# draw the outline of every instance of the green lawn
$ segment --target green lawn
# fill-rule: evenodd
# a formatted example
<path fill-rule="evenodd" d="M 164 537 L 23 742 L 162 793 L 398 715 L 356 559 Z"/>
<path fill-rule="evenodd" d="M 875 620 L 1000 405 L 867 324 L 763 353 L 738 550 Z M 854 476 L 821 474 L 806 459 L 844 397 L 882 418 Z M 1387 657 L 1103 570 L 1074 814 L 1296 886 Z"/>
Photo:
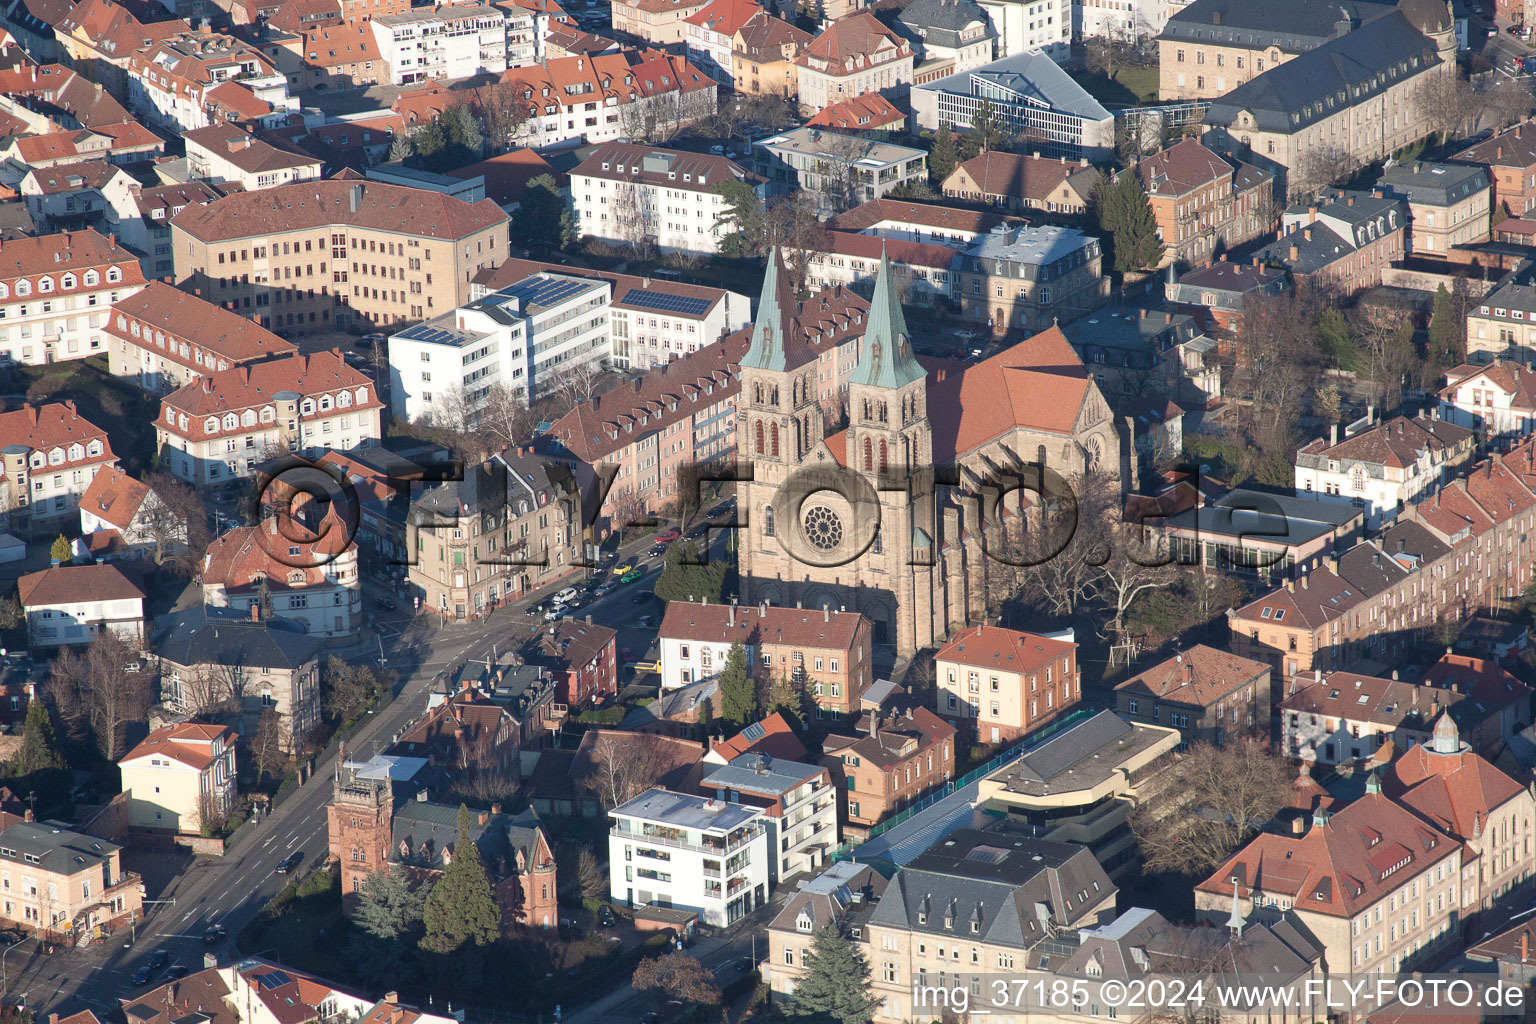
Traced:
<path fill-rule="evenodd" d="M 1078 83 L 1096 99 L 1107 105 L 1128 106 L 1151 102 L 1157 100 L 1158 82 L 1158 69 L 1154 67 L 1125 67 L 1118 70 L 1112 79 L 1101 73 L 1079 73 L 1073 76 Z"/>
<path fill-rule="evenodd" d="M 154 421 L 160 410 L 159 402 L 131 384 L 112 377 L 107 371 L 105 355 L 38 366 L 14 366 L 8 369 L 7 393 L 25 393 L 27 401 L 35 405 L 73 400 L 82 416 L 107 431 L 109 442 L 122 468 L 138 477 L 153 468 L 156 444 Z"/>

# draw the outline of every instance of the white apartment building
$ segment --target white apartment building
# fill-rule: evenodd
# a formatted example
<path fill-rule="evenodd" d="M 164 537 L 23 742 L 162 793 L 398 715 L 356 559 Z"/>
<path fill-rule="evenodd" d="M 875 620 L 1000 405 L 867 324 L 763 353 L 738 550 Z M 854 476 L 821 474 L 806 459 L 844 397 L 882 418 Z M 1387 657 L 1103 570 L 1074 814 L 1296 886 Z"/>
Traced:
<path fill-rule="evenodd" d="M 183 133 L 189 176 L 215 183 L 236 183 L 248 191 L 321 177 L 323 162 L 315 157 L 282 149 L 251 135 L 237 125 L 221 123 Z"/>
<path fill-rule="evenodd" d="M 206 127 L 224 118 L 220 111 L 237 110 L 244 116 L 267 123 L 298 109 L 299 101 L 288 93 L 288 79 L 261 50 L 228 34 L 203 31 L 187 31 L 155 43 L 130 56 L 127 67 L 128 105 L 137 113 L 175 132 Z"/>
<path fill-rule="evenodd" d="M 577 140 L 593 145 L 622 138 L 637 139 L 676 130 L 714 115 L 717 108 L 716 82 L 684 58 L 659 51 L 630 49 L 619 52 L 549 58 L 542 63 L 510 69 L 503 80 L 513 95 L 531 104 L 537 99 L 536 113 L 519 123 L 512 143 L 519 147 L 540 148 Z"/>
<path fill-rule="evenodd" d="M 1526 437 L 1536 426 L 1536 372 L 1515 361 L 1497 360 L 1490 364 L 1458 366 L 1447 372 L 1444 385 L 1439 393 L 1439 411 L 1442 419 L 1479 432 L 1488 437 Z"/>
<path fill-rule="evenodd" d="M 106 431 L 79 415 L 73 401 L 37 406 L 28 405 L 0 416 L 0 499 L 8 509 L 9 531 L 30 538 L 49 536 L 76 520 L 79 501 L 99 471 L 117 465 Z"/>
<path fill-rule="evenodd" d="M 837 793 L 827 769 L 823 766 L 775 759 L 764 753 L 745 753 L 724 765 L 707 768 L 699 787 L 714 791 L 716 800 L 760 807 L 767 830 L 770 884 L 776 885 L 785 877 L 803 872 L 818 873 L 840 841 L 837 817 Z"/>
<path fill-rule="evenodd" d="M 277 453 L 317 447 L 342 451 L 373 445 L 381 436 L 381 405 L 372 380 L 347 364 L 336 350 L 305 355 L 294 355 L 207 373 L 164 397 L 155 425 L 164 467 L 177 477 L 197 487 L 223 484 L 255 475 L 257 463 Z"/>
<path fill-rule="evenodd" d="M 1128 42 L 1151 38 L 1161 33 L 1170 13 L 1170 5 L 1164 0 L 1078 0 L 1072 5 L 1073 27 L 1076 37 L 1083 40 L 1094 38 L 1111 38 Z"/>
<path fill-rule="evenodd" d="M 1074 14 L 1071 0 L 978 0 L 990 18 L 997 34 L 996 53 L 998 58 L 1013 56 L 1037 50 L 1054 60 L 1066 60 L 1070 55 Z"/>
<path fill-rule="evenodd" d="M 113 565 L 92 564 L 56 566 L 22 576 L 17 583 L 18 600 L 26 617 L 29 641 L 34 648 L 91 643 L 97 636 L 111 631 L 137 650 L 144 638 L 143 593 Z"/>
<path fill-rule="evenodd" d="M 112 304 L 141 290 L 146 284 L 139 257 L 93 229 L 41 236 L 0 241 L 0 361 L 37 365 L 71 359 L 82 359 L 104 350 L 108 343 L 104 331 Z"/>
<path fill-rule="evenodd" d="M 280 525 L 276 516 L 269 517 L 260 525 L 234 528 L 213 541 L 205 555 L 201 572 L 205 607 L 231 609 L 249 614 L 252 620 L 270 618 L 296 623 L 305 633 L 317 637 L 349 637 L 362 623 L 362 596 L 357 546 L 334 506 L 319 523 L 310 524 L 294 521 Z"/>
<path fill-rule="evenodd" d="M 1365 510 L 1369 529 L 1395 518 L 1399 511 L 1438 491 L 1450 469 L 1472 458 L 1475 436 L 1472 430 L 1438 418 L 1431 419 L 1422 415 L 1411 420 L 1401 416 L 1372 426 L 1369 416 L 1347 427 L 1345 438 L 1316 439 L 1298 450 L 1295 460 L 1295 490 L 1297 495 L 1351 503 Z"/>
<path fill-rule="evenodd" d="M 608 308 L 613 288 L 609 281 L 581 276 L 542 272 L 531 275 L 436 318 L 391 336 L 388 346 L 393 413 L 407 420 L 417 420 L 442 407 L 448 396 L 461 397 L 473 409 L 479 409 L 493 384 L 503 384 L 536 399 L 552 379 L 581 363 L 603 364 L 610 351 Z"/>
<path fill-rule="evenodd" d="M 713 189 L 726 181 L 753 182 L 746 169 L 725 157 L 613 142 L 602 145 L 571 172 L 571 189 L 577 233 L 619 245 L 651 244 L 662 251 L 708 256 L 717 252 L 724 227 L 718 218 L 725 207 L 723 197 Z"/>
<path fill-rule="evenodd" d="M 704 924 L 719 927 L 733 923 L 767 901 L 770 889 L 769 866 L 771 859 L 767 828 L 759 808 L 660 789 L 653 789 L 609 811 L 610 898 L 631 907 L 660 906 L 696 910 Z"/>
<path fill-rule="evenodd" d="M 507 18 L 499 8 L 479 4 L 459 6 L 446 5 L 415 8 L 405 13 L 380 16 L 369 21 L 383 61 L 390 70 L 392 84 L 407 84 L 426 80 L 461 79 L 484 73 L 499 74 L 507 69 Z"/>

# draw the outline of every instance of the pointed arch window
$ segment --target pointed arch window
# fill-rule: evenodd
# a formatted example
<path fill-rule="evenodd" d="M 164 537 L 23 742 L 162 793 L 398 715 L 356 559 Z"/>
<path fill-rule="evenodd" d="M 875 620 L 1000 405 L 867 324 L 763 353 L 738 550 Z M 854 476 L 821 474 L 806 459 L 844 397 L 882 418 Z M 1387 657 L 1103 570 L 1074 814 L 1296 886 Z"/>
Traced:
<path fill-rule="evenodd" d="M 755 446 L 756 454 L 763 455 L 765 450 L 764 439 L 764 430 L 762 422 L 760 420 L 756 423 L 755 432 Z"/>
<path fill-rule="evenodd" d="M 764 507 L 764 537 L 771 537 L 775 535 L 775 529 L 774 510 L 771 504 Z"/>
<path fill-rule="evenodd" d="M 779 428 L 776 422 L 771 425 L 770 435 L 771 445 L 771 456 L 778 457 L 780 453 L 780 449 Z"/>
<path fill-rule="evenodd" d="M 881 438 L 879 445 L 879 471 L 883 474 L 887 472 L 888 468 L 888 454 L 887 441 Z"/>
<path fill-rule="evenodd" d="M 870 439 L 866 437 L 863 442 L 863 452 L 864 470 L 869 471 L 873 470 L 872 443 Z"/>

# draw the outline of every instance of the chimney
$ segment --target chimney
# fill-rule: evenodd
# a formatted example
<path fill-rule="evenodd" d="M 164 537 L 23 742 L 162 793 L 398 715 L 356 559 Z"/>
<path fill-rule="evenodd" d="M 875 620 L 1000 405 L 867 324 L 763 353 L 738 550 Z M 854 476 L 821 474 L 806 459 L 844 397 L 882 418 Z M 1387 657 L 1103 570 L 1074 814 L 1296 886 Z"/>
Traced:
<path fill-rule="evenodd" d="M 350 212 L 357 213 L 361 202 L 363 191 L 363 185 L 359 183 L 351 186 L 349 190 L 349 204 Z"/>
<path fill-rule="evenodd" d="M 1316 205 L 1311 205 L 1308 210 L 1309 218 L 1308 223 L 1311 224 L 1315 223 L 1317 217 L 1318 209 Z"/>
<path fill-rule="evenodd" d="M 1290 261 L 1294 262 L 1299 261 L 1299 249 L 1294 245 L 1290 247 L 1289 256 Z"/>
<path fill-rule="evenodd" d="M 1529 958 L 1530 946 L 1530 931 L 1527 929 L 1522 932 L 1520 942 L 1520 957 L 1522 962 L 1527 962 Z M 50 1024 L 56 1019 L 57 1014 L 50 1015 Z"/>
<path fill-rule="evenodd" d="M 1310 241 L 1312 240 L 1312 233 L 1310 227 L 1303 229 L 1303 233 L 1305 240 Z"/>
<path fill-rule="evenodd" d="M 24 821 L 29 822 L 35 821 L 35 813 L 32 808 L 28 808 L 24 813 Z"/>
<path fill-rule="evenodd" d="M 1331 423 L 1329 429 L 1330 447 L 1338 445 L 1338 423 Z"/>
<path fill-rule="evenodd" d="M 823 608 L 824 614 L 824 623 L 830 623 L 830 606 L 825 604 Z"/>
<path fill-rule="evenodd" d="M 260 622 L 260 607 L 259 602 L 253 602 L 250 606 L 250 620 L 253 622 Z"/>
<path fill-rule="evenodd" d="M 488 823 L 489 815 L 487 811 L 482 810 L 477 813 L 477 821 L 480 826 L 484 826 Z"/>

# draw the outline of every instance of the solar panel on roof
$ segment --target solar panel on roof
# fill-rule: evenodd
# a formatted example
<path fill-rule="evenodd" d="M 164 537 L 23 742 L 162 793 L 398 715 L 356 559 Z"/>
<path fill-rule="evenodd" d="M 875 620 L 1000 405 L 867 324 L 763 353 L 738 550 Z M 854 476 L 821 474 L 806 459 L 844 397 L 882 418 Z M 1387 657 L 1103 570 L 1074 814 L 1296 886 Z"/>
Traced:
<path fill-rule="evenodd" d="M 632 288 L 627 290 L 620 303 L 665 312 L 670 312 L 695 317 L 702 316 L 713 304 L 710 300 L 661 292 Z"/>

